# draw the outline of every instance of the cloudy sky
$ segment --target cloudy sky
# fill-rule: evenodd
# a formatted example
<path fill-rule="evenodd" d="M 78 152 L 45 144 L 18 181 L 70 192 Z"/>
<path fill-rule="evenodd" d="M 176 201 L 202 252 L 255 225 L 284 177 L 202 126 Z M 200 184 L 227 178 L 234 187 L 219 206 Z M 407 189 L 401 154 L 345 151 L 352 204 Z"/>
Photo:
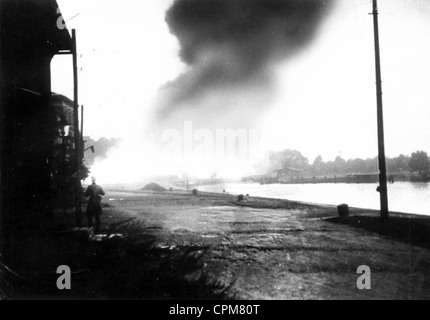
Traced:
<path fill-rule="evenodd" d="M 183 130 L 184 121 L 191 121 L 195 129 L 234 129 L 257 130 L 264 141 L 263 150 L 297 149 L 312 161 L 319 154 L 327 161 L 339 155 L 345 158 L 377 156 L 376 113 L 373 30 L 370 0 L 327 1 L 311 0 L 234 0 L 121 0 L 57 0 L 69 29 L 76 28 L 78 38 L 80 103 L 85 105 L 85 134 L 95 137 L 114 136 L 122 138 L 123 144 L 111 153 L 110 159 L 97 165 L 100 173 L 114 172 L 117 165 L 129 163 L 130 173 L 124 180 L 136 179 L 136 168 L 149 167 L 159 163 L 149 144 L 169 129 Z M 417 150 L 430 151 L 430 42 L 430 0 L 379 0 L 381 51 L 386 144 L 386 155 L 409 154 Z M 53 91 L 72 96 L 71 58 L 62 56 L 53 60 Z M 169 163 L 159 170 L 168 172 Z M 213 170 L 207 165 L 206 172 Z"/>

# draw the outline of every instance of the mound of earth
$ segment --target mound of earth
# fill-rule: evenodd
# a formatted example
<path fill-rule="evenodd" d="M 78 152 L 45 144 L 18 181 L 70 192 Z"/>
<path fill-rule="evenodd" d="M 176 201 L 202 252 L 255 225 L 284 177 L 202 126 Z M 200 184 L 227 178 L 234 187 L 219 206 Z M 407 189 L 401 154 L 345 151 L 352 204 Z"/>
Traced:
<path fill-rule="evenodd" d="M 150 183 L 148 184 L 142 188 L 141 189 L 141 190 L 150 191 L 166 191 L 167 189 L 163 187 L 158 184 L 154 183 Z"/>

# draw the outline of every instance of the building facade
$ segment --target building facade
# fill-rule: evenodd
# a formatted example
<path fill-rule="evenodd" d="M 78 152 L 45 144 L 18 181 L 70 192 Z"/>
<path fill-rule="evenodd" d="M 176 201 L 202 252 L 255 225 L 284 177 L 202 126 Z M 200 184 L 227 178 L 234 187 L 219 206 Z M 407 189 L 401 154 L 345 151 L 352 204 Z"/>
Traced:
<path fill-rule="evenodd" d="M 69 31 L 56 25 L 61 15 L 55 0 L 0 0 L 0 57 L 1 61 L 0 120 L 1 157 L 0 161 L 1 211 L 3 218 L 18 221 L 27 214 L 45 213 L 49 211 L 52 192 L 52 162 L 58 131 L 58 119 L 51 102 L 51 76 L 50 66 L 52 58 L 60 52 L 72 50 L 72 43 Z"/>

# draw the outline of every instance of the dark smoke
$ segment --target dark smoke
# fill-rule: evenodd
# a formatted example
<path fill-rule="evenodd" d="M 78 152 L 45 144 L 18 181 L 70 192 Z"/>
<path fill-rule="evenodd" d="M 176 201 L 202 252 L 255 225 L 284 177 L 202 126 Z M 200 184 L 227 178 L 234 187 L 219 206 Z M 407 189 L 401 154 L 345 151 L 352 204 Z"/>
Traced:
<path fill-rule="evenodd" d="M 164 118 L 184 108 L 198 109 L 201 113 L 207 107 L 204 98 L 214 92 L 221 92 L 254 88 L 260 92 L 262 99 L 258 104 L 264 104 L 265 98 L 270 99 L 273 83 L 272 71 L 278 63 L 296 55 L 311 42 L 332 0 L 176 0 L 165 16 L 172 34 L 179 40 L 181 59 L 189 66 L 188 70 L 172 82 L 168 83 L 160 90 L 157 111 L 159 119 Z M 234 104 L 223 103 L 224 110 L 234 108 Z"/>

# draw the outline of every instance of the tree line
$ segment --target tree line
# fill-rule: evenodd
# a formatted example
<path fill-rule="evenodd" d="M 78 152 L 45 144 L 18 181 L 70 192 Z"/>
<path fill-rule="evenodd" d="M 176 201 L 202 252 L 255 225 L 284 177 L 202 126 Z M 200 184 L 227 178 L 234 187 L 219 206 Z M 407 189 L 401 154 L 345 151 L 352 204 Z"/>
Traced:
<path fill-rule="evenodd" d="M 350 174 L 371 174 L 378 173 L 378 161 L 377 157 L 364 159 L 357 158 L 344 160 L 341 156 L 337 156 L 334 160 L 328 161 L 324 161 L 321 155 L 317 156 L 313 162 L 309 163 L 308 159 L 296 150 L 284 150 L 277 152 L 271 152 L 269 156 L 269 170 L 271 171 L 282 168 L 290 168 L 302 170 L 306 176 L 312 177 L 337 176 L 342 176 Z M 395 175 L 401 179 L 412 180 L 429 181 L 430 177 L 430 159 L 428 155 L 425 151 L 417 151 L 409 155 L 402 155 L 392 158 L 386 157 L 387 173 L 390 175 Z"/>

